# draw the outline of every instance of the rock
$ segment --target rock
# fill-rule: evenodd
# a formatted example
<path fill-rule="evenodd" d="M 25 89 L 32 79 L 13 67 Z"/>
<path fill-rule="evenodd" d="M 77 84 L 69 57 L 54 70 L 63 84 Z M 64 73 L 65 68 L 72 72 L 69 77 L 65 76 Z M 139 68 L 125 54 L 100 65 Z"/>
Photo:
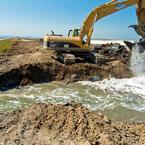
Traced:
<path fill-rule="evenodd" d="M 104 116 L 103 120 L 107 123 L 110 123 L 111 125 L 111 120 L 107 118 L 109 117 L 105 116 Z"/>
<path fill-rule="evenodd" d="M 94 77 L 90 77 L 89 80 L 90 81 L 94 82 L 103 80 L 98 76 L 92 76 Z"/>

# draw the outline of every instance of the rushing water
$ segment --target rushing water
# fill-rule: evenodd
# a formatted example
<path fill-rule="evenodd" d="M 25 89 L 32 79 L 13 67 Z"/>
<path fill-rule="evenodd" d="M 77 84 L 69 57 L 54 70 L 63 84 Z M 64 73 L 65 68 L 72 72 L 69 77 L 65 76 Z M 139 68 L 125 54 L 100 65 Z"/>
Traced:
<path fill-rule="evenodd" d="M 138 47 L 137 43 L 133 49 L 132 54 L 130 61 L 130 68 L 136 75 L 140 75 L 140 74 L 145 72 L 145 54 L 143 53 L 139 53 L 139 45 Z"/>
<path fill-rule="evenodd" d="M 61 83 L 54 83 L 42 84 L 31 86 L 24 87 L 17 89 L 15 89 L 0 93 L 0 111 L 9 111 L 26 106 L 34 102 L 39 102 L 60 103 L 64 103 L 72 101 L 80 102 L 85 106 L 93 110 L 96 110 L 116 119 L 121 120 L 126 120 L 135 121 L 133 120 L 145 121 L 145 78 L 143 75 L 142 77 L 138 77 L 130 79 L 123 79 L 121 80 L 117 79 L 105 80 L 97 82 L 80 82 L 68 85 L 65 85 Z"/>
<path fill-rule="evenodd" d="M 60 103 L 64 103 L 68 102 L 73 101 L 81 103 L 88 108 L 92 110 L 101 112 L 106 115 L 117 120 L 130 121 L 145 121 L 145 84 L 144 63 L 143 54 L 139 55 L 135 47 L 132 54 L 131 63 L 131 68 L 135 73 L 140 75 L 130 79 L 117 79 L 113 78 L 109 80 L 107 79 L 102 81 L 94 82 L 85 81 L 66 85 L 62 83 L 55 82 L 51 83 L 39 84 L 30 86 L 22 87 L 4 92 L 0 92 L 0 112 L 11 111 L 23 107 L 27 106 L 35 102 L 39 102 Z"/>

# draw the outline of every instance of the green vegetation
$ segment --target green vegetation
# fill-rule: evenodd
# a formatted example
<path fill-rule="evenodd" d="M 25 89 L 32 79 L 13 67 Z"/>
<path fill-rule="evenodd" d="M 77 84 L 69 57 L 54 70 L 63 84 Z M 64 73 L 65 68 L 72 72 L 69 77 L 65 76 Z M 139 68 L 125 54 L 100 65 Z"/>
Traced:
<path fill-rule="evenodd" d="M 11 47 L 12 45 L 12 39 L 7 39 L 5 40 L 0 40 L 0 53 L 8 51 Z"/>

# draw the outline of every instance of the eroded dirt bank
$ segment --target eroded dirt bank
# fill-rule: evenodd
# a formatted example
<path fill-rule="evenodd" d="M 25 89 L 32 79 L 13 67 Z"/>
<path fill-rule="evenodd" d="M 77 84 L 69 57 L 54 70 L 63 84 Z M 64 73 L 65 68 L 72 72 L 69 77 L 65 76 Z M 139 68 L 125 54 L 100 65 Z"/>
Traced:
<path fill-rule="evenodd" d="M 127 58 L 122 59 L 119 57 L 116 58 L 110 57 L 111 61 L 110 61 L 105 64 L 98 65 L 86 63 L 79 63 L 71 65 L 65 65 L 51 58 L 52 54 L 53 56 L 53 51 L 48 50 L 44 50 L 42 47 L 42 42 L 36 41 L 26 41 L 18 40 L 13 43 L 12 47 L 9 51 L 0 54 L 0 88 L 7 87 L 9 88 L 21 85 L 25 85 L 35 83 L 37 83 L 55 81 L 63 81 L 67 83 L 69 83 L 82 80 L 88 80 L 95 76 L 97 76 L 101 79 L 105 78 L 109 78 L 111 76 L 118 78 L 130 77 L 132 75 L 129 69 L 128 70 Z"/>
<path fill-rule="evenodd" d="M 87 109 L 79 104 L 72 103 L 70 104 L 62 105 L 40 104 L 35 104 L 30 107 L 17 111 L 10 113 L 5 113 L 0 115 L 0 135 L 1 145 L 19 145 L 17 144 L 26 145 L 144 145 L 145 141 L 145 124 L 125 124 L 108 119 L 106 116 L 100 115 Z"/>

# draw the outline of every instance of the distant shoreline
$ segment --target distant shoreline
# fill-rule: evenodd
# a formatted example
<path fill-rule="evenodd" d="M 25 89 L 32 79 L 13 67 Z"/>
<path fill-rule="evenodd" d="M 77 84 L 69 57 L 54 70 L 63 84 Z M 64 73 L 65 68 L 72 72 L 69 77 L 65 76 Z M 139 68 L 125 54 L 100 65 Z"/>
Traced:
<path fill-rule="evenodd" d="M 2 40 L 10 39 L 12 38 L 0 38 L 0 42 Z"/>

